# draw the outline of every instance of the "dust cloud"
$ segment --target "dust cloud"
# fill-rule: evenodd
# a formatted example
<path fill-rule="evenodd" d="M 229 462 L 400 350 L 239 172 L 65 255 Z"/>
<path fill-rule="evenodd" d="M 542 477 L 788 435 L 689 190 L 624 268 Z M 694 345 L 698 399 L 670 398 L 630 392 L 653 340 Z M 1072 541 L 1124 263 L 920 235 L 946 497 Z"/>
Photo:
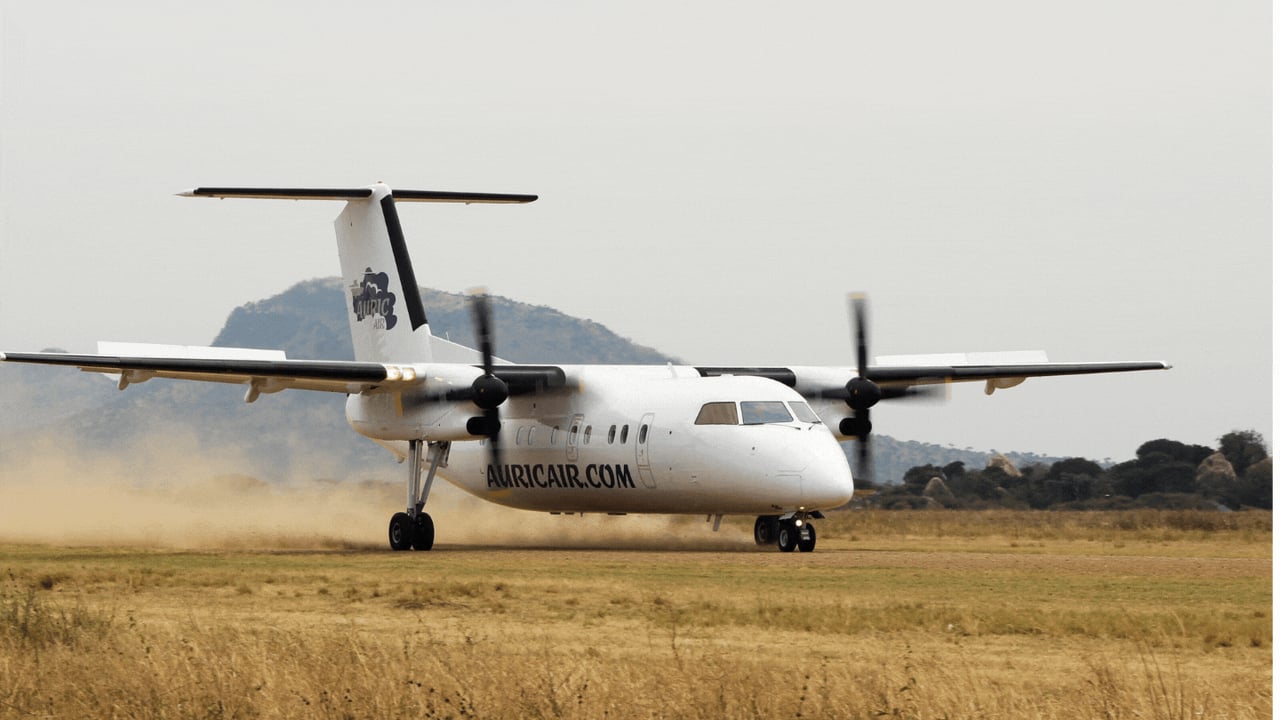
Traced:
<path fill-rule="evenodd" d="M 322 478 L 311 476 L 259 479 L 235 447 L 204 448 L 196 437 L 177 433 L 107 453 L 84 451 L 49 440 L 35 440 L 22 449 L 6 448 L 0 466 L 0 541 L 75 546 L 196 549 L 385 550 L 386 527 L 391 514 L 405 506 L 404 468 L 388 456 L 385 468 L 362 477 Z M 725 527 L 715 534 L 702 517 L 573 515 L 557 516 L 502 507 L 477 499 L 441 480 L 434 485 L 427 508 L 435 521 L 437 546 L 696 551 L 753 551 L 749 528 Z"/>

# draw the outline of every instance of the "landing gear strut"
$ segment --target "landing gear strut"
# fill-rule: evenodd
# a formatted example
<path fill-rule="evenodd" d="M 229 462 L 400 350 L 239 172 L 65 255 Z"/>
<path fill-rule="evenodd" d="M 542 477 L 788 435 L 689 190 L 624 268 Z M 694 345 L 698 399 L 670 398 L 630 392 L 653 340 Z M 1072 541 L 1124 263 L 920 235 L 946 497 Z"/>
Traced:
<path fill-rule="evenodd" d="M 817 540 L 816 528 L 807 520 L 811 517 L 820 518 L 820 513 L 805 513 L 801 512 L 782 516 L 759 516 L 756 520 L 754 530 L 754 538 L 757 545 L 776 544 L 780 552 L 791 552 L 799 549 L 800 552 L 811 552 L 815 549 Z"/>
<path fill-rule="evenodd" d="M 405 512 L 397 512 L 391 519 L 388 529 L 388 537 L 391 548 L 397 551 L 412 549 L 422 551 L 430 550 L 433 546 L 435 533 L 433 520 L 423 509 L 436 473 L 440 467 L 447 467 L 447 459 L 450 446 L 448 442 L 429 442 L 430 462 L 425 479 L 421 477 L 425 460 L 423 452 L 423 440 L 410 441 L 409 474 L 407 481 L 407 507 Z"/>

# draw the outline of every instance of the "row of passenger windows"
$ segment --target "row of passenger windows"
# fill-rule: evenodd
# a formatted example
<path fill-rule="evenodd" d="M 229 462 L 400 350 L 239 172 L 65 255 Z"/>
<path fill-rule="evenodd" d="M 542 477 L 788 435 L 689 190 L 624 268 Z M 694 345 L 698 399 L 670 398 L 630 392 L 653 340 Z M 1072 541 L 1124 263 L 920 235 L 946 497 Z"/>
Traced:
<path fill-rule="evenodd" d="M 710 402 L 702 407 L 695 421 L 696 425 L 757 425 L 775 423 L 789 423 L 795 421 L 814 424 L 822 422 L 805 401 L 744 401 L 740 403 L 730 402 Z M 522 426 L 517 428 L 515 442 L 518 446 L 535 445 L 541 440 L 540 433 L 549 433 L 548 445 L 554 446 L 561 432 L 560 426 L 554 426 L 547 431 L 540 425 Z M 581 426 L 581 445 L 590 445 L 593 435 L 593 426 L 576 423 L 569 429 L 568 444 L 573 445 L 578 442 L 578 433 Z M 629 437 L 629 423 L 620 427 L 615 424 L 609 426 L 605 439 L 606 444 L 626 444 Z M 643 423 L 639 428 L 637 440 L 640 444 L 646 443 L 649 426 Z"/>
<path fill-rule="evenodd" d="M 744 401 L 740 403 L 728 402 L 713 402 L 705 404 L 701 409 L 695 421 L 697 425 L 719 424 L 724 425 L 755 425 L 773 423 L 788 423 L 794 420 L 804 423 L 817 423 L 822 422 L 805 401 Z M 739 417 L 739 405 L 742 411 Z"/>
<path fill-rule="evenodd" d="M 520 426 L 516 432 L 516 445 L 535 445 L 539 439 L 539 432 L 549 432 L 549 445 L 554 446 L 561 431 L 560 426 L 554 426 L 548 431 L 540 430 L 540 426 Z M 615 443 L 624 444 L 628 441 L 629 433 L 629 424 L 619 427 L 615 424 L 610 426 L 607 432 L 605 442 L 611 445 Z M 586 445 L 590 444 L 593 433 L 593 425 L 587 425 L 581 429 L 581 444 Z M 577 443 L 579 428 L 579 424 L 574 424 L 570 429 L 568 436 L 568 441 L 570 445 Z M 648 424 L 642 424 L 639 430 L 637 440 L 640 444 L 646 443 L 649 428 Z"/>

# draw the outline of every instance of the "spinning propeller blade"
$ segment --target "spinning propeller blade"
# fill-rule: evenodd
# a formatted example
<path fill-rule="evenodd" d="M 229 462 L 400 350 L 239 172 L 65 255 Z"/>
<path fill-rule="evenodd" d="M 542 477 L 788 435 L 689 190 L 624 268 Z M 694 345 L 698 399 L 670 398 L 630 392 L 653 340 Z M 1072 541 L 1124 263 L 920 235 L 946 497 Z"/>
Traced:
<path fill-rule="evenodd" d="M 482 358 L 483 375 L 472 384 L 473 395 L 472 401 L 484 411 L 483 433 L 489 441 L 491 463 L 496 471 L 501 472 L 502 462 L 499 438 L 501 427 L 499 407 L 509 397 L 509 389 L 506 383 L 495 375 L 493 369 L 493 338 L 490 306 L 486 292 L 482 287 L 471 290 L 472 310 L 476 334 Z"/>
<path fill-rule="evenodd" d="M 874 471 L 870 448 L 871 420 L 870 408 L 880 400 L 883 394 L 880 388 L 866 377 L 869 351 L 868 346 L 867 300 L 865 293 L 850 293 L 849 300 L 858 375 L 846 385 L 850 396 L 846 401 L 855 412 L 849 425 L 842 427 L 853 431 L 848 433 L 856 437 L 858 445 L 857 470 L 860 479 L 874 481 Z"/>

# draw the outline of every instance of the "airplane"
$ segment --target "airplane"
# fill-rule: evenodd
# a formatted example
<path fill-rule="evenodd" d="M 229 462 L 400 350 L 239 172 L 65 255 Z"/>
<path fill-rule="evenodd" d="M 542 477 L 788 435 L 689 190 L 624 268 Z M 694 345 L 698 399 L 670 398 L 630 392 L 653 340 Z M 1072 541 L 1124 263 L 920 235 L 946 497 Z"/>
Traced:
<path fill-rule="evenodd" d="M 885 365 L 869 363 L 865 296 L 849 296 L 856 358 L 854 367 L 514 364 L 496 357 L 487 295 L 476 291 L 471 300 L 479 348 L 468 348 L 432 335 L 396 207 L 400 202 L 518 204 L 536 201 L 537 195 L 407 190 L 380 184 L 340 189 L 203 187 L 178 193 L 184 197 L 314 200 L 346 203 L 334 222 L 342 277 L 350 292 L 346 311 L 355 352 L 355 361 L 290 360 L 280 351 L 119 343 L 100 344 L 98 354 L 0 352 L 0 361 L 68 366 L 114 376 L 121 390 L 156 377 L 246 385 L 245 402 L 288 389 L 344 393 L 348 424 L 408 464 L 405 511 L 393 514 L 387 530 L 392 550 L 431 550 L 436 528 L 425 506 L 437 475 L 484 500 L 515 508 L 554 513 L 645 513 L 706 515 L 718 531 L 724 515 L 755 515 L 754 542 L 783 551 L 813 552 L 818 535 L 811 521 L 850 502 L 854 492 L 853 470 L 838 441 L 857 440 L 859 477 L 870 478 L 871 408 L 879 403 L 926 395 L 955 382 L 984 382 L 987 394 L 1021 384 L 1026 378 L 1169 369 L 1164 361 L 1051 363 L 1044 356 L 907 356 Z"/>

